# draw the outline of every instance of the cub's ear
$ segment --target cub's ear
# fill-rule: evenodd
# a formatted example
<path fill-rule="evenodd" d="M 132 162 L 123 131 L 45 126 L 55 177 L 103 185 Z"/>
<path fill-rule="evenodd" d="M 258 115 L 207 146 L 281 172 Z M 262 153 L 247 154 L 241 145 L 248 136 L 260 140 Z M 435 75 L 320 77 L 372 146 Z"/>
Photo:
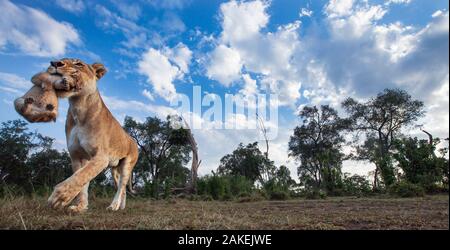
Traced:
<path fill-rule="evenodd" d="M 101 79 L 105 74 L 106 74 L 107 70 L 104 66 L 103 64 L 99 63 L 95 63 L 91 65 L 94 70 L 94 71 L 96 75 L 97 80 Z"/>

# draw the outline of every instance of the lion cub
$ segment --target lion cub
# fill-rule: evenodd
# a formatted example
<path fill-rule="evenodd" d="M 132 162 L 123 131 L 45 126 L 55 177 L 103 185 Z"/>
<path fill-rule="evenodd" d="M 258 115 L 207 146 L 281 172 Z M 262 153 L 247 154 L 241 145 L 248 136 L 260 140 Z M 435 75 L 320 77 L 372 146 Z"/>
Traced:
<path fill-rule="evenodd" d="M 51 75 L 45 72 L 34 75 L 31 80 L 34 85 L 30 89 L 24 96 L 18 98 L 14 101 L 14 105 L 17 112 L 29 122 L 44 122 L 55 121 L 58 113 L 58 99 L 55 86 L 60 88 L 63 81 L 62 77 L 55 75 Z"/>
<path fill-rule="evenodd" d="M 73 78 L 51 74 L 47 72 L 42 72 L 33 76 L 31 80 L 33 84 L 37 85 L 41 87 L 46 91 L 54 88 L 56 90 L 69 91 L 74 89 L 78 89 L 78 87 L 76 83 L 73 79 Z"/>

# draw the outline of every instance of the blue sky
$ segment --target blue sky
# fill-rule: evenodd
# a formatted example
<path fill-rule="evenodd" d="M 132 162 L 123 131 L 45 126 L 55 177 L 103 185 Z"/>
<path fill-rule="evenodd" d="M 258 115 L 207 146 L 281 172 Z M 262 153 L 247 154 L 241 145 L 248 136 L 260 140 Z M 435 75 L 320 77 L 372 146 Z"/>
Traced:
<path fill-rule="evenodd" d="M 141 120 L 148 116 L 165 116 L 170 109 L 169 100 L 179 93 L 192 97 L 192 86 L 200 85 L 203 92 L 220 95 L 242 93 L 249 95 L 260 93 L 273 93 L 279 96 L 278 136 L 272 141 L 270 155 L 278 165 L 285 164 L 296 174 L 296 162 L 287 157 L 287 144 L 292 130 L 298 123 L 297 110 L 304 105 L 330 104 L 340 110 L 339 104 L 348 94 L 362 100 L 374 95 L 386 87 L 401 87 L 427 104 L 427 116 L 419 122 L 437 136 L 448 137 L 449 109 L 448 0 L 379 0 L 375 1 L 355 0 L 318 0 L 226 1 L 204 0 L 147 0 L 125 1 L 112 0 L 94 1 L 77 0 L 37 1 L 14 1 L 0 0 L 1 14 L 0 21 L 0 121 L 19 118 L 12 106 L 13 99 L 24 93 L 32 84 L 28 82 L 32 75 L 46 68 L 50 60 L 65 57 L 77 57 L 89 63 L 103 62 L 109 71 L 98 83 L 98 87 L 108 106 L 120 122 L 127 114 Z M 216 168 L 221 157 L 230 152 L 241 142 L 248 143 L 256 140 L 255 131 L 212 129 L 195 131 L 203 161 L 200 173 L 205 174 Z M 56 147 L 65 148 L 64 124 L 68 101 L 62 99 L 57 123 L 33 124 L 29 127 L 57 139 Z M 365 174 L 371 169 L 370 164 L 349 162 L 344 165 L 344 171 Z M 420 134 L 412 129 L 411 134 Z"/>

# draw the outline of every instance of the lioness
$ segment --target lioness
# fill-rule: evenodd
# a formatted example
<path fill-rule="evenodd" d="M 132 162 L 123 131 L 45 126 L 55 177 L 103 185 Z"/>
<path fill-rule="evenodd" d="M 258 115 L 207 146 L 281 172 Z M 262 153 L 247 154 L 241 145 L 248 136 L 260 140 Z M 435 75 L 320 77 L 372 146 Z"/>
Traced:
<path fill-rule="evenodd" d="M 57 61 L 52 61 L 47 73 L 61 76 L 76 87 L 57 96 L 62 97 L 67 97 L 69 101 L 65 130 L 68 150 L 71 158 L 74 174 L 70 177 L 57 185 L 48 200 L 49 205 L 55 209 L 69 206 L 68 209 L 73 212 L 82 212 L 88 208 L 88 190 L 89 182 L 108 166 L 112 168 L 112 176 L 118 189 L 111 204 L 107 209 L 116 210 L 125 208 L 126 200 L 126 187 L 128 182 L 131 190 L 130 176 L 138 158 L 138 148 L 136 143 L 123 129 L 119 123 L 113 116 L 104 103 L 97 88 L 97 82 L 107 71 L 101 63 L 87 64 L 77 59 L 64 59 Z"/>

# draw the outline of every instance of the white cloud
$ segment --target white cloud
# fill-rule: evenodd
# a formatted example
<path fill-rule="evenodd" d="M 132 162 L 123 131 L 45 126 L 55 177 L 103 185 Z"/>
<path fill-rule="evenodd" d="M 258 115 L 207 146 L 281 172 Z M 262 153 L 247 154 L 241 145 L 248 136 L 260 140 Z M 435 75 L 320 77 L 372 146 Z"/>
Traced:
<path fill-rule="evenodd" d="M 260 1 L 238 2 L 234 0 L 220 5 L 222 20 L 222 27 L 223 31 L 222 36 L 223 41 L 230 42 L 230 43 L 235 42 L 244 41 L 253 38 L 259 34 L 260 29 L 266 26 L 269 20 L 269 15 L 265 12 L 268 5 L 266 2 Z"/>
<path fill-rule="evenodd" d="M 0 16 L 0 50 L 4 50 L 6 45 L 11 45 L 16 49 L 24 53 L 35 56 L 50 57 L 63 55 L 70 44 L 80 45 L 80 40 L 78 32 L 68 23 L 56 21 L 45 13 L 36 9 L 21 5 L 16 5 L 6 0 L 0 0 L 0 8 L 3 12 Z"/>
<path fill-rule="evenodd" d="M 131 49 L 143 49 L 147 48 L 153 44 L 159 44 L 161 43 L 159 35 L 155 32 L 151 32 L 146 28 L 127 18 L 125 18 L 111 11 L 107 8 L 101 5 L 95 5 L 96 19 L 96 25 L 105 30 L 105 32 L 112 33 L 117 32 L 121 34 L 125 37 L 125 40 L 120 43 L 128 50 L 122 51 L 124 55 L 129 54 Z"/>
<path fill-rule="evenodd" d="M 308 105 L 330 104 L 341 112 L 341 103 L 345 97 L 350 96 L 363 100 L 375 95 L 385 88 L 400 88 L 409 92 L 414 99 L 424 101 L 427 112 L 426 116 L 418 122 L 436 137 L 448 137 L 449 128 L 448 124 L 449 116 L 448 111 L 449 101 L 448 92 L 449 64 L 448 47 L 449 39 L 448 10 L 435 11 L 430 22 L 424 26 L 407 26 L 396 20 L 386 22 L 385 16 L 390 10 L 391 4 L 376 5 L 364 0 L 356 1 L 330 1 L 324 8 L 326 18 L 320 32 L 313 30 L 307 33 L 300 43 L 300 49 L 295 53 L 293 65 L 298 67 L 304 98 L 299 108 Z M 354 162 L 345 162 L 343 170 L 361 173 L 371 170 L 373 166 L 364 168 Z M 421 132 L 408 131 L 408 135 L 423 137 Z M 329 35 L 329 39 L 324 39 L 319 33 Z M 329 7 L 338 6 L 334 9 Z"/>
<path fill-rule="evenodd" d="M 139 19 L 142 13 L 142 10 L 140 6 L 136 3 L 125 2 L 120 0 L 111 0 L 121 14 L 123 16 L 127 18 L 132 20 L 136 20 Z"/>
<path fill-rule="evenodd" d="M 305 8 L 301 8 L 300 13 L 299 11 L 299 16 L 302 17 L 311 17 L 313 15 L 313 11 L 309 9 Z"/>
<path fill-rule="evenodd" d="M 256 80 L 252 79 L 250 75 L 249 74 L 245 74 L 242 76 L 244 81 L 244 86 L 240 91 L 241 94 L 245 96 L 254 96 L 256 93 L 257 95 L 257 84 Z"/>
<path fill-rule="evenodd" d="M 165 48 L 164 52 L 167 57 L 175 64 L 178 66 L 180 71 L 184 73 L 188 73 L 189 71 L 189 65 L 191 61 L 192 57 L 192 52 L 187 46 L 182 43 L 177 44 L 173 49 Z"/>
<path fill-rule="evenodd" d="M 189 66 L 192 54 L 188 47 L 181 43 L 172 49 L 165 47 L 162 51 L 151 48 L 146 52 L 143 55 L 141 59 L 138 63 L 138 72 L 141 74 L 146 76 L 148 81 L 153 87 L 154 92 L 168 101 L 175 97 L 176 93 L 176 89 L 173 82 L 178 79 L 182 79 L 185 73 L 189 72 Z"/>
<path fill-rule="evenodd" d="M 311 89 L 317 89 L 317 83 L 321 83 L 320 87 L 326 90 L 338 92 L 343 91 L 363 97 L 376 93 L 387 87 L 397 87 L 406 89 L 416 96 L 424 96 L 424 89 L 434 90 L 448 74 L 448 11 L 434 18 L 427 26 L 421 28 L 405 26 L 398 22 L 380 24 L 370 21 L 364 25 L 364 29 L 358 28 L 344 36 L 337 34 L 341 28 L 334 25 L 335 18 L 328 17 L 328 31 L 334 39 L 323 39 L 314 36 L 306 37 L 301 45 L 303 54 L 297 57 L 295 63 L 300 69 L 304 87 Z M 367 5 L 364 0 L 361 4 L 355 4 L 351 15 L 341 18 L 343 23 L 349 23 L 358 13 L 375 12 L 384 12 L 388 11 L 387 7 Z M 367 16 L 375 16 L 371 14 Z"/>
<path fill-rule="evenodd" d="M 340 17 L 349 15 L 352 13 L 353 9 L 354 0 L 330 0 L 328 4 L 325 8 L 326 12 L 329 16 L 333 18 L 336 17 Z"/>
<path fill-rule="evenodd" d="M 10 73 L 0 72 L 0 83 L 5 85 L 8 87 L 16 89 L 25 90 L 31 88 L 32 84 L 31 85 L 31 81 L 27 80 L 22 77 L 15 74 Z"/>
<path fill-rule="evenodd" d="M 279 94 L 280 105 L 289 105 L 294 107 L 300 95 L 299 91 L 301 84 L 298 78 L 296 69 L 291 63 L 293 56 L 299 45 L 299 39 L 298 30 L 301 24 L 298 20 L 288 24 L 277 27 L 276 32 L 264 32 L 263 29 L 267 26 L 270 17 L 267 12 L 268 2 L 257 0 L 253 1 L 243 2 L 231 1 L 220 5 L 222 32 L 217 40 L 218 46 L 211 52 L 207 67 L 207 74 L 210 78 L 218 81 L 225 86 L 230 86 L 232 82 L 241 79 L 241 73 L 251 72 L 260 75 L 261 86 L 268 92 Z"/>
<path fill-rule="evenodd" d="M 359 38 L 366 35 L 366 32 L 370 30 L 376 21 L 380 20 L 386 14 L 387 10 L 379 5 L 370 5 L 366 2 L 353 6 L 354 0 L 337 0 L 335 1 L 331 1 L 326 8 L 326 13 L 328 16 L 328 20 L 330 24 L 333 38 L 337 39 L 348 40 Z M 339 8 L 333 8 L 334 5 L 338 5 Z"/>
<path fill-rule="evenodd" d="M 240 79 L 240 76 L 242 65 L 240 54 L 235 50 L 224 45 L 218 45 L 210 56 L 209 65 L 207 68 L 207 76 L 212 79 L 216 80 L 223 85 L 227 87 L 230 86 L 233 81 Z"/>
<path fill-rule="evenodd" d="M 138 62 L 138 72 L 144 75 L 148 78 L 148 82 L 153 86 L 153 91 L 162 97 L 167 100 L 171 100 L 175 95 L 176 91 L 173 81 L 178 78 L 180 73 L 178 68 L 170 63 L 169 59 L 159 51 L 151 48 L 143 55 L 142 60 Z"/>
<path fill-rule="evenodd" d="M 390 0 L 386 2 L 385 5 L 396 4 L 407 4 L 411 3 L 412 0 Z"/>
<path fill-rule="evenodd" d="M 134 100 L 125 100 L 112 96 L 102 94 L 102 98 L 105 102 L 106 106 L 113 112 L 114 116 L 118 117 L 119 121 L 123 121 L 124 115 L 130 115 L 139 119 L 144 119 L 150 116 L 156 116 L 164 120 L 168 115 L 176 114 L 176 110 L 170 107 L 155 105 Z"/>
<path fill-rule="evenodd" d="M 80 13 L 84 11 L 85 9 L 85 5 L 83 1 L 84 0 L 56 0 L 55 3 L 60 7 L 70 12 L 75 13 Z"/>
<path fill-rule="evenodd" d="M 392 23 L 394 24 L 376 26 L 373 30 L 376 42 L 375 43 L 379 50 L 382 50 L 388 53 L 392 62 L 397 62 L 401 58 L 405 56 L 411 52 L 414 48 L 415 43 L 417 38 L 409 31 L 413 28 L 407 26 L 405 27 L 399 23 Z"/>
<path fill-rule="evenodd" d="M 145 88 L 142 92 L 143 97 L 144 96 L 151 101 L 154 101 L 154 97 L 152 93 L 146 89 Z"/>
<path fill-rule="evenodd" d="M 434 18 L 439 17 L 440 16 L 444 14 L 445 13 L 441 10 L 438 10 L 436 11 L 432 14 L 433 19 Z"/>

